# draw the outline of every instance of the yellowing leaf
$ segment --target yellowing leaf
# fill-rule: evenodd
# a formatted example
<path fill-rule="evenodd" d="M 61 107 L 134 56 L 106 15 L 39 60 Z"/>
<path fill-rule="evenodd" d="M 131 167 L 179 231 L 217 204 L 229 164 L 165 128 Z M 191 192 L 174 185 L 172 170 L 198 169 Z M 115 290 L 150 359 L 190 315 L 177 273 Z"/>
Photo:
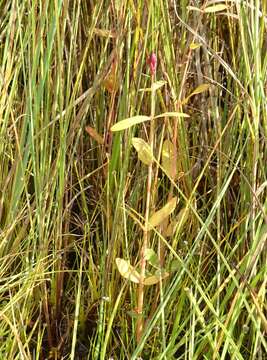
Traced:
<path fill-rule="evenodd" d="M 193 96 L 204 92 L 209 89 L 210 85 L 211 84 L 203 84 L 199 85 L 187 98 L 185 98 L 182 102 L 183 105 L 187 103 L 189 99 Z"/>
<path fill-rule="evenodd" d="M 156 212 L 150 217 L 148 227 L 149 230 L 159 225 L 175 210 L 177 203 L 177 197 L 174 197 L 161 209 Z"/>
<path fill-rule="evenodd" d="M 148 116 L 140 115 L 125 119 L 121 121 L 120 121 L 111 127 L 111 131 L 116 132 L 114 131 L 119 131 L 127 129 L 133 126 L 146 121 L 150 120 L 150 117 Z"/>
<path fill-rule="evenodd" d="M 167 272 L 162 273 L 164 274 L 159 275 L 155 275 L 149 276 L 144 279 L 143 284 L 147 286 L 156 284 L 158 283 L 169 276 L 169 273 Z"/>
<path fill-rule="evenodd" d="M 228 8 L 227 5 L 223 4 L 219 4 L 215 5 L 209 6 L 203 9 L 204 13 L 213 13 L 217 12 L 222 11 Z"/>
<path fill-rule="evenodd" d="M 152 88 L 142 88 L 138 90 L 140 91 L 153 91 L 151 90 L 155 91 L 157 90 L 166 84 L 166 81 L 162 80 L 160 80 L 158 81 L 153 83 L 151 87 Z"/>
<path fill-rule="evenodd" d="M 202 12 L 203 11 L 199 8 L 192 6 L 187 6 L 187 9 L 190 10 Z"/>
<path fill-rule="evenodd" d="M 193 50 L 194 50 L 200 47 L 202 45 L 198 43 L 193 43 L 193 41 L 190 45 L 190 49 Z"/>
<path fill-rule="evenodd" d="M 139 138 L 132 138 L 132 143 L 138 154 L 138 158 L 145 164 L 148 165 L 152 164 L 153 160 L 153 155 L 151 149 L 151 148 L 143 139 Z"/>
<path fill-rule="evenodd" d="M 176 112 L 167 112 L 163 113 L 159 115 L 155 116 L 155 118 L 168 117 L 189 117 L 189 115 L 184 113 Z"/>
<path fill-rule="evenodd" d="M 135 283 L 139 283 L 140 281 L 140 275 L 129 262 L 125 260 L 120 258 L 116 258 L 116 264 L 121 276 Z"/>
<path fill-rule="evenodd" d="M 158 81 L 153 83 L 151 89 L 155 91 L 157 90 L 166 84 L 166 81 L 162 80 L 160 80 Z"/>
<path fill-rule="evenodd" d="M 116 34 L 114 30 L 108 30 L 104 29 L 94 28 L 94 30 L 93 30 L 96 35 L 103 37 L 115 38 Z"/>
<path fill-rule="evenodd" d="M 219 4 L 215 5 L 209 6 L 203 9 L 198 8 L 193 6 L 187 6 L 187 9 L 190 10 L 197 11 L 203 13 L 213 13 L 218 12 L 224 10 L 228 8 L 227 5 L 223 4 Z"/>
<path fill-rule="evenodd" d="M 210 85 L 211 84 L 202 84 L 200 85 L 189 95 L 190 97 L 197 94 L 204 92 L 209 89 Z"/>
<path fill-rule="evenodd" d="M 166 173 L 168 177 L 174 180 L 176 178 L 177 172 L 175 160 L 175 148 L 173 144 L 170 140 L 165 140 L 163 144 L 162 151 L 162 166 Z"/>
<path fill-rule="evenodd" d="M 95 129 L 89 126 L 88 125 L 85 129 L 88 134 L 98 143 L 102 145 L 104 144 L 104 140 Z"/>

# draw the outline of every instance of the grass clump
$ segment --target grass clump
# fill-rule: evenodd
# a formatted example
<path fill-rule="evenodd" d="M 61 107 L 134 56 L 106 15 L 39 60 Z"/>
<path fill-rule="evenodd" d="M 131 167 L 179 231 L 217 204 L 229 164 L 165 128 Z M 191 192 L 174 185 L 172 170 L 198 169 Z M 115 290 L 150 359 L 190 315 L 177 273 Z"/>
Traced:
<path fill-rule="evenodd" d="M 174 359 L 264 359 L 267 352 L 266 275 L 267 204 L 266 199 L 267 79 L 266 4 L 257 0 L 249 1 L 170 2 L 166 1 L 18 1 L 0 1 L 1 18 L 0 37 L 0 115 L 0 359 Z"/>

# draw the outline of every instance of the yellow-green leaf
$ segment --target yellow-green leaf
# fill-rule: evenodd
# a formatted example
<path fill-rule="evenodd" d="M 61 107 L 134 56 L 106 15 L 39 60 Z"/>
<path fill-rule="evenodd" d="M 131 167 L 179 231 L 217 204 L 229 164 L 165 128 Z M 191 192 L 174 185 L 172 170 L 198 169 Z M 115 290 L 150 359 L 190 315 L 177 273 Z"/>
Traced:
<path fill-rule="evenodd" d="M 153 155 L 151 149 L 151 148 L 143 139 L 134 137 L 133 139 L 132 137 L 132 143 L 138 154 L 138 158 L 145 164 L 148 165 L 152 164 L 153 160 Z"/>
<path fill-rule="evenodd" d="M 155 118 L 168 117 L 189 117 L 189 115 L 184 113 L 176 112 L 167 112 L 163 113 L 159 115 L 155 116 Z"/>
<path fill-rule="evenodd" d="M 157 268 L 160 268 L 160 262 L 158 257 L 154 250 L 150 248 L 147 248 L 145 251 L 145 257 L 146 261 L 147 261 L 153 266 Z"/>
<path fill-rule="evenodd" d="M 155 82 L 154 82 L 151 87 L 151 89 L 155 91 L 157 90 L 166 84 L 166 81 L 162 80 L 160 80 Z"/>
<path fill-rule="evenodd" d="M 140 281 L 140 275 L 129 262 L 125 260 L 120 258 L 116 258 L 116 264 L 121 276 L 135 283 L 139 283 Z"/>
<path fill-rule="evenodd" d="M 152 228 L 157 226 L 161 224 L 175 209 L 177 204 L 177 197 L 173 197 L 164 207 L 156 212 L 151 216 L 149 220 L 148 229 L 152 229 Z"/>
<path fill-rule="evenodd" d="M 149 276 L 144 279 L 143 284 L 147 286 L 156 284 L 158 283 L 169 276 L 169 273 L 168 272 L 164 272 L 160 275 L 153 275 Z"/>
<path fill-rule="evenodd" d="M 190 12 L 190 10 L 202 12 L 203 11 L 199 8 L 192 6 L 187 6 L 187 8 Z"/>
<path fill-rule="evenodd" d="M 198 86 L 190 95 L 185 98 L 182 102 L 183 105 L 187 103 L 189 99 L 193 96 L 204 92 L 208 90 L 210 86 L 210 84 L 202 84 Z"/>
<path fill-rule="evenodd" d="M 204 92 L 209 89 L 210 85 L 211 84 L 202 84 L 200 85 L 189 95 L 190 97 L 197 94 Z"/>
<path fill-rule="evenodd" d="M 153 90 L 154 91 L 158 90 L 160 88 L 166 84 L 167 82 L 163 80 L 159 80 L 159 81 L 153 83 L 151 87 L 149 88 L 142 88 L 138 90 L 141 91 L 148 91 L 148 92 Z"/>
<path fill-rule="evenodd" d="M 170 140 L 165 140 L 163 144 L 162 151 L 162 166 L 166 173 L 168 177 L 174 180 L 176 178 L 177 172 L 176 164 L 175 159 L 175 148 L 173 144 Z"/>
<path fill-rule="evenodd" d="M 114 131 L 119 131 L 127 129 L 133 126 L 146 121 L 150 120 L 150 118 L 149 116 L 139 115 L 134 117 L 123 119 L 125 120 L 120 121 L 111 127 L 111 131 L 116 132 Z"/>
<path fill-rule="evenodd" d="M 227 5 L 223 4 L 219 4 L 215 5 L 209 6 L 203 9 L 198 8 L 193 6 L 187 6 L 187 9 L 190 10 L 197 11 L 203 13 L 215 13 L 221 11 L 222 11 L 228 8 Z"/>
<path fill-rule="evenodd" d="M 223 4 L 219 4 L 215 5 L 209 6 L 203 9 L 204 13 L 213 13 L 217 12 L 222 11 L 228 8 L 227 5 Z"/>
<path fill-rule="evenodd" d="M 200 47 L 201 45 L 202 44 L 192 42 L 190 45 L 190 49 L 193 50 L 194 50 Z"/>

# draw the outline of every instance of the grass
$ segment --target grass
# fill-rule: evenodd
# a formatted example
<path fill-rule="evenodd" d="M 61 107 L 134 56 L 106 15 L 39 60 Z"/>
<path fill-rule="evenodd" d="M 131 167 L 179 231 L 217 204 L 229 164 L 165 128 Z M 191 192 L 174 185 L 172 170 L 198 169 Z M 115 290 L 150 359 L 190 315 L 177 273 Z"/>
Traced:
<path fill-rule="evenodd" d="M 267 82 L 266 3 L 260 0 L 195 2 L 183 1 L 63 1 L 0 0 L 1 17 L 0 32 L 0 115 L 0 359 L 219 359 L 265 359 L 267 351 L 266 287 L 267 193 Z M 111 131 L 118 121 L 140 115 L 150 116 L 151 120 L 117 131 Z M 157 55 L 156 74 L 151 74 L 147 60 L 152 52 Z M 133 138 L 144 144 L 141 150 L 133 146 Z M 158 89 L 148 89 L 160 80 Z M 146 286 L 143 282 L 152 280 L 156 283 Z"/>

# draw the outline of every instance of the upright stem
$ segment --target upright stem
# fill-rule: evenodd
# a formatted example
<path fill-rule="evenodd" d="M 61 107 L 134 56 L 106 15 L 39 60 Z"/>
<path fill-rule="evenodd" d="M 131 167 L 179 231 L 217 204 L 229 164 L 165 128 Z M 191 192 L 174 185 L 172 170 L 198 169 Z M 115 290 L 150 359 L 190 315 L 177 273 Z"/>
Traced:
<path fill-rule="evenodd" d="M 143 242 L 141 250 L 141 262 L 140 281 L 138 291 L 137 311 L 138 315 L 136 331 L 136 338 L 138 343 L 139 343 L 143 333 L 144 325 L 143 307 L 144 301 L 144 284 L 143 282 L 145 278 L 146 265 L 146 261 L 145 256 L 146 250 L 149 246 L 149 239 L 150 233 L 148 225 L 150 212 L 151 202 L 151 191 L 153 175 L 153 164 L 151 163 L 148 168 L 147 189 L 146 205 L 145 220 L 145 225 L 143 235 Z M 153 153 L 154 141 L 154 126 L 155 104 L 155 91 L 152 86 L 151 97 L 151 112 L 150 133 L 149 140 L 152 153 Z M 152 75 L 152 85 L 154 80 L 154 75 Z"/>

